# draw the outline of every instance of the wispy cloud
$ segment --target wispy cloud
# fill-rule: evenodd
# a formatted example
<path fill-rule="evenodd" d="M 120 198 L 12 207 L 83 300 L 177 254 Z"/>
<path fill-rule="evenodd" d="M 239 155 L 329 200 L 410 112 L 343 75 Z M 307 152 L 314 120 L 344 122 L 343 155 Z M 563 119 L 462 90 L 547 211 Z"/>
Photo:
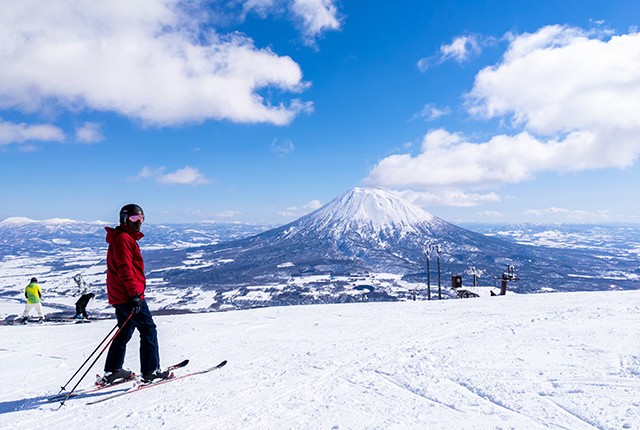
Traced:
<path fill-rule="evenodd" d="M 450 188 L 434 192 L 406 190 L 396 192 L 410 202 L 419 206 L 446 206 L 467 207 L 476 206 L 483 203 L 494 202 L 498 202 L 502 200 L 500 196 L 494 192 L 484 193 L 473 193 L 465 192 L 459 189 Z"/>
<path fill-rule="evenodd" d="M 316 39 L 329 31 L 335 31 L 341 29 L 343 19 L 334 0 L 245 0 L 240 2 L 242 3 L 242 16 L 243 18 L 250 13 L 253 13 L 260 17 L 265 18 L 271 15 L 276 16 L 285 16 L 293 20 L 302 35 L 303 42 L 311 46 L 315 46 Z"/>
<path fill-rule="evenodd" d="M 497 219 L 501 218 L 503 215 L 503 213 L 496 211 L 482 211 L 478 213 L 481 216 L 486 218 Z"/>
<path fill-rule="evenodd" d="M 165 184 L 188 185 L 201 185 L 206 184 L 209 182 L 203 174 L 198 169 L 188 166 L 173 172 L 162 175 L 158 178 L 158 182 Z"/>
<path fill-rule="evenodd" d="M 173 172 L 165 173 L 165 167 L 153 168 L 146 166 L 138 173 L 135 179 L 147 179 L 152 178 L 158 183 L 162 184 L 177 185 L 189 185 L 193 186 L 206 184 L 210 182 L 197 168 L 187 166 Z"/>
<path fill-rule="evenodd" d="M 321 202 L 318 200 L 313 200 L 308 203 L 302 206 L 293 206 L 279 212 L 279 215 L 289 218 L 292 217 L 299 217 L 319 208 L 322 206 Z"/>
<path fill-rule="evenodd" d="M 61 129 L 55 126 L 47 124 L 38 124 L 32 125 L 24 123 L 15 123 L 4 121 L 0 119 L 0 145 L 15 143 L 20 143 L 37 141 L 46 142 L 63 142 L 65 139 L 65 134 Z"/>
<path fill-rule="evenodd" d="M 365 182 L 369 185 L 446 193 L 450 189 L 473 190 L 490 188 L 531 179 L 541 172 L 553 171 L 560 172 L 607 168 L 623 168 L 632 165 L 640 155 L 640 86 L 640 34 L 632 33 L 616 36 L 603 33 L 593 33 L 570 27 L 551 26 L 542 28 L 534 33 L 508 37 L 509 45 L 500 63 L 484 69 L 477 74 L 473 87 L 467 96 L 467 108 L 474 118 L 480 120 L 500 119 L 513 129 L 513 133 L 504 133 L 479 139 L 443 129 L 430 130 L 425 136 L 419 154 L 400 153 L 385 158 L 372 168 Z"/>
<path fill-rule="evenodd" d="M 99 124 L 86 122 L 80 127 L 76 129 L 76 141 L 83 143 L 88 143 L 90 144 L 99 142 L 104 140 L 104 136 L 102 132 L 101 126 Z"/>
<path fill-rule="evenodd" d="M 205 221 L 210 221 L 223 220 L 228 221 L 232 218 L 234 218 L 242 214 L 242 211 L 230 210 L 214 211 L 199 210 L 189 211 L 185 212 L 184 214 L 187 218 L 200 220 Z"/>
<path fill-rule="evenodd" d="M 53 103 L 60 109 L 69 107 L 76 111 L 82 108 L 113 112 L 154 125 L 167 125 L 197 122 L 212 119 L 248 123 L 289 124 L 298 114 L 312 110 L 313 104 L 296 96 L 309 85 L 303 81 L 300 66 L 288 56 L 278 55 L 270 49 L 256 47 L 251 39 L 241 33 L 220 34 L 211 28 L 215 16 L 203 26 L 202 17 L 215 13 L 206 9 L 207 1 L 197 6 L 176 0 L 143 0 L 132 2 L 125 0 L 79 2 L 72 0 L 62 0 L 46 5 L 34 0 L 24 0 L 5 8 L 0 16 L 0 45 L 8 48 L 0 51 L 0 108 L 36 112 Z M 301 17 L 307 35 L 314 36 L 336 26 L 337 7 L 330 1 L 298 1 L 291 3 L 292 12 Z M 271 100 L 259 91 L 266 88 L 279 90 L 277 100 Z"/>
<path fill-rule="evenodd" d="M 294 14 L 300 18 L 302 31 L 308 44 L 313 44 L 316 38 L 320 35 L 329 30 L 338 30 L 341 26 L 341 20 L 336 6 L 334 0 L 293 0 L 291 4 L 291 8 Z"/>
<path fill-rule="evenodd" d="M 489 39 L 476 35 L 462 35 L 454 39 L 451 44 L 443 44 L 437 53 L 431 56 L 422 58 L 417 63 L 418 68 L 423 72 L 436 65 L 449 61 L 454 61 L 460 63 L 467 61 L 471 57 L 477 55 L 481 52 L 483 43 L 484 45 Z"/>
<path fill-rule="evenodd" d="M 611 215 L 609 211 L 604 210 L 598 211 L 590 211 L 552 207 L 542 209 L 531 209 L 524 212 L 525 216 L 536 218 L 545 216 L 549 220 L 549 215 L 554 216 L 560 221 L 583 222 L 588 222 L 603 221 L 611 219 Z"/>
<path fill-rule="evenodd" d="M 412 116 L 411 120 L 423 119 L 428 121 L 432 121 L 451 114 L 451 109 L 448 107 L 440 108 L 435 105 L 430 103 L 424 105 L 421 111 L 417 113 Z"/>
<path fill-rule="evenodd" d="M 224 211 L 215 213 L 213 217 L 220 218 L 233 218 L 241 214 L 243 212 L 232 210 L 226 210 Z"/>
<path fill-rule="evenodd" d="M 295 148 L 295 146 L 291 140 L 287 139 L 283 141 L 279 141 L 278 139 L 274 139 L 270 146 L 270 150 L 280 156 L 285 156 L 293 152 Z"/>

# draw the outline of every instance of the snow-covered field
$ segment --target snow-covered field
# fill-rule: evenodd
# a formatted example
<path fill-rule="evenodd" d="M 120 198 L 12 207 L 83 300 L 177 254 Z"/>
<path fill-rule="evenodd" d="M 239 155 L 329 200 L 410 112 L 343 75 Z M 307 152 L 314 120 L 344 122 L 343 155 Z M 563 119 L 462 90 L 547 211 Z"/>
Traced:
<path fill-rule="evenodd" d="M 157 316 L 163 365 L 190 358 L 189 369 L 198 370 L 227 358 L 229 364 L 219 371 L 182 380 L 87 407 L 87 398 L 70 399 L 65 406 L 46 402 L 47 396 L 56 393 L 115 323 L 112 319 L 79 325 L 0 326 L 0 428 L 103 429 L 448 429 L 640 429 L 640 291 L 614 291 L 593 293 L 561 293 L 454 300 L 281 307 L 217 313 Z M 138 370 L 137 342 L 134 337 L 125 363 L 133 370 Z M 102 357 L 81 386 L 89 386 L 104 362 Z"/>

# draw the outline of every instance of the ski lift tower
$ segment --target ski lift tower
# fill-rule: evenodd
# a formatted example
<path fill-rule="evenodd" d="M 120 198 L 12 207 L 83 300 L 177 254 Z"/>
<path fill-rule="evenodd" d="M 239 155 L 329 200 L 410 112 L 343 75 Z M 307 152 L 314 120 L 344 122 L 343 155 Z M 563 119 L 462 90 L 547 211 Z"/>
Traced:
<path fill-rule="evenodd" d="M 512 265 L 508 265 L 507 268 L 506 272 L 503 273 L 501 280 L 501 288 L 500 295 L 505 295 L 507 290 L 507 285 L 509 281 L 516 281 L 520 279 L 515 275 L 515 267 Z"/>
<path fill-rule="evenodd" d="M 435 248 L 437 256 L 437 271 L 438 291 L 438 295 L 440 301 L 442 299 L 441 290 L 441 270 L 440 265 L 441 245 L 437 244 Z"/>
<path fill-rule="evenodd" d="M 431 244 L 427 242 L 425 249 L 427 268 L 427 296 L 428 300 L 431 300 L 431 294 L 430 273 L 430 262 Z"/>
<path fill-rule="evenodd" d="M 472 276 L 473 278 L 473 287 L 477 287 L 478 276 L 479 277 L 484 274 L 484 270 L 479 270 L 474 266 L 470 266 L 469 268 L 465 273 Z"/>

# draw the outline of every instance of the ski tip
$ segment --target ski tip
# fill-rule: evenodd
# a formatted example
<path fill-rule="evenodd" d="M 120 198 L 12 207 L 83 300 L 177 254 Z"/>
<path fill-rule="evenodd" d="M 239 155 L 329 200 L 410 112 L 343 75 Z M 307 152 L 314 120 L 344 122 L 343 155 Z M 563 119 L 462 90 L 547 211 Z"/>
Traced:
<path fill-rule="evenodd" d="M 219 368 L 225 366 L 227 364 L 227 360 L 225 360 L 223 361 L 216 366 Z"/>

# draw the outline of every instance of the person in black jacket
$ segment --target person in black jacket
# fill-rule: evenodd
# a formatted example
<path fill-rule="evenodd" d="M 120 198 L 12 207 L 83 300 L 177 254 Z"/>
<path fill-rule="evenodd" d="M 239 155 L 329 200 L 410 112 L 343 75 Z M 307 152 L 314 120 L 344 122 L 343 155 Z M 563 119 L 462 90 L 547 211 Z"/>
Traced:
<path fill-rule="evenodd" d="M 79 320 L 88 319 L 88 315 L 86 311 L 87 304 L 91 299 L 95 297 L 95 294 L 91 293 L 89 289 L 92 286 L 86 282 L 81 274 L 76 274 L 72 279 L 78 284 L 78 292 L 73 295 L 75 296 L 79 294 L 80 297 L 75 304 L 76 310 L 76 314 L 73 318 Z"/>

